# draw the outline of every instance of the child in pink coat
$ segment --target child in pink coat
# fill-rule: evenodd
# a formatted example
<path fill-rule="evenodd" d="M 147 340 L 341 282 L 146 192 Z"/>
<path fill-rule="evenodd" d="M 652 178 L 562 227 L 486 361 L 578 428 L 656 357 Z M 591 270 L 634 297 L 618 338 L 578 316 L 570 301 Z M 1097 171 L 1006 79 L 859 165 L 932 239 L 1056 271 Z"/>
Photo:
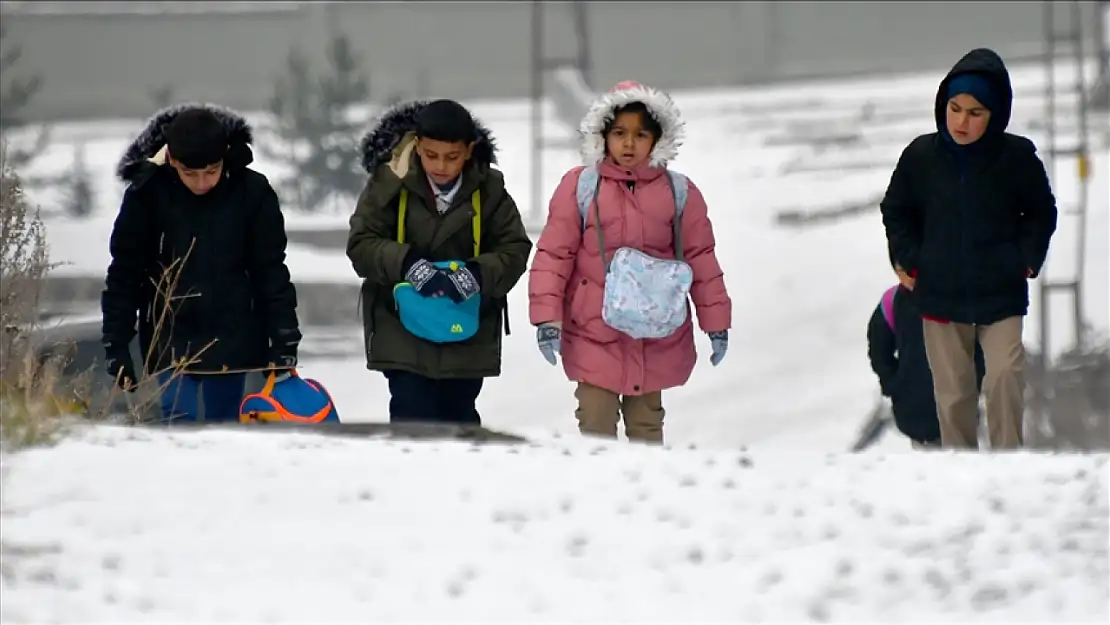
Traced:
<path fill-rule="evenodd" d="M 688 301 L 685 323 L 670 335 L 656 339 L 637 339 L 608 325 L 602 316 L 607 261 L 621 247 L 633 248 L 660 259 L 675 259 L 676 192 L 668 178 L 667 163 L 675 158 L 685 130 L 678 110 L 668 95 L 656 89 L 632 82 L 623 82 L 594 102 L 580 125 L 585 165 L 595 167 L 599 177 L 594 201 L 583 218 L 578 203 L 578 180 L 585 167 L 576 167 L 566 173 L 551 198 L 546 225 L 540 237 L 529 276 L 530 320 L 536 327 L 540 351 L 553 366 L 560 352 L 567 377 L 576 383 L 577 417 L 582 434 L 615 438 L 622 413 L 628 440 L 661 444 L 664 413 L 660 391 L 685 384 L 692 372 L 697 356 Z M 686 186 L 685 204 L 680 219 L 683 259 L 694 272 L 688 296 L 695 306 L 700 329 L 710 336 L 713 351 L 710 361 L 716 367 L 726 354 L 731 318 L 731 302 L 715 252 L 715 238 L 702 193 L 691 181 L 681 178 Z M 601 257 L 596 227 L 600 220 L 606 256 Z"/>

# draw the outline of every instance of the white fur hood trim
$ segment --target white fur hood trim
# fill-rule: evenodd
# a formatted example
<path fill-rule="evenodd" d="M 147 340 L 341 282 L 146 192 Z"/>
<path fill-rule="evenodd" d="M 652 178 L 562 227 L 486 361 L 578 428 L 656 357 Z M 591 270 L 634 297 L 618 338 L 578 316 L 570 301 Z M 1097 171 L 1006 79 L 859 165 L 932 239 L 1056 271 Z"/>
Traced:
<path fill-rule="evenodd" d="M 612 118 L 615 109 L 633 102 L 642 102 L 662 126 L 662 135 L 652 150 L 649 163 L 654 167 L 662 167 L 676 158 L 685 136 L 685 125 L 678 108 L 668 94 L 660 90 L 637 83 L 625 82 L 595 100 L 580 123 L 581 153 L 586 165 L 597 164 L 605 158 L 605 139 L 601 133 L 605 126 Z"/>

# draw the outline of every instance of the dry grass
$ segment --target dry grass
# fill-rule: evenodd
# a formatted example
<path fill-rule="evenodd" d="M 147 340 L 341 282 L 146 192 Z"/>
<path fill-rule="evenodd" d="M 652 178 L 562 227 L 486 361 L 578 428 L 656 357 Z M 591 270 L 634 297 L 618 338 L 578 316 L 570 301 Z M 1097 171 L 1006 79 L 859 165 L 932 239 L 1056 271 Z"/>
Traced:
<path fill-rule="evenodd" d="M 1110 342 L 1104 337 L 1092 337 L 1085 346 L 1071 350 L 1058 357 L 1051 367 L 1046 368 L 1039 354 L 1031 353 L 1028 374 L 1030 390 L 1027 417 L 1033 421 L 1028 443 L 1035 448 L 1062 451 L 1079 451 L 1102 452 L 1110 451 Z"/>
<path fill-rule="evenodd" d="M 51 267 L 43 224 L 36 208 L 32 208 L 24 195 L 20 178 L 10 165 L 6 145 L 0 145 L 0 282 L 0 445 L 6 450 L 50 441 L 59 432 L 62 421 L 59 416 L 72 412 L 73 396 L 61 384 L 60 363 L 38 359 L 28 338 L 34 331 L 43 283 Z"/>
<path fill-rule="evenodd" d="M 81 422 L 78 418 L 134 424 L 147 421 L 165 386 L 195 363 L 210 344 L 188 358 L 172 358 L 170 367 L 151 376 L 141 374 L 143 361 L 156 361 L 166 354 L 156 352 L 159 336 L 172 331 L 174 309 L 180 300 L 197 294 L 177 295 L 182 270 L 192 250 L 163 270 L 153 283 L 162 305 L 153 322 L 153 340 L 150 348 L 135 365 L 140 378 L 136 393 L 125 393 L 109 381 L 108 400 L 98 407 L 94 395 L 105 386 L 106 377 L 102 368 L 78 372 L 67 371 L 72 352 L 72 344 L 42 344 L 38 322 L 43 285 L 51 269 L 44 225 L 38 212 L 25 197 L 19 175 L 10 166 L 5 147 L 0 144 L 0 163 L 3 179 L 0 195 L 0 379 L 0 448 L 7 450 L 52 443 L 62 435 L 68 425 Z M 122 395 L 127 409 L 123 415 L 113 413 L 112 407 Z M 163 385 L 156 379 L 167 370 L 172 373 Z"/>

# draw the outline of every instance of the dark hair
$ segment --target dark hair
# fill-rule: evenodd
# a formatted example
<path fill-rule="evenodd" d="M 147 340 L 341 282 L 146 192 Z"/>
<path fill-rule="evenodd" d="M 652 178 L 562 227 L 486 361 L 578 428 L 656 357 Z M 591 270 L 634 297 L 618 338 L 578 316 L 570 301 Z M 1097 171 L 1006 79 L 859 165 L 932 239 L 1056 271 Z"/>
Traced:
<path fill-rule="evenodd" d="M 476 125 L 469 111 L 455 100 L 441 99 L 430 103 L 422 109 L 416 118 L 416 134 L 418 138 L 424 138 L 451 143 L 464 143 L 468 144 L 477 140 L 478 136 Z"/>
<path fill-rule="evenodd" d="M 602 136 L 607 136 L 611 130 L 616 118 L 623 113 L 636 113 L 640 114 L 642 124 L 645 130 L 649 131 L 652 135 L 655 141 L 659 140 L 663 133 L 662 125 L 658 120 L 650 111 L 644 103 L 636 101 L 614 109 L 612 118 L 606 122 L 602 132 Z"/>
<path fill-rule="evenodd" d="M 228 133 L 222 121 L 212 111 L 201 109 L 185 110 L 177 115 L 169 125 L 165 132 L 168 149 L 171 156 L 185 167 L 191 169 L 202 169 L 224 160 L 228 149 Z"/>

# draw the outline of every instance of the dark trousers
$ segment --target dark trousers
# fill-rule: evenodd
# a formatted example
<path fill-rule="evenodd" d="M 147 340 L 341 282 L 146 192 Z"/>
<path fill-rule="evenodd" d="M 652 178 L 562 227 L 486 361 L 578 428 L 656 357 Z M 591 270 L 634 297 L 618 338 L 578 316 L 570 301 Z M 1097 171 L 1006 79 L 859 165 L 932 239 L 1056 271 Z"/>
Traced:
<path fill-rule="evenodd" d="M 389 405 L 390 422 L 428 422 L 473 425 L 481 425 L 480 415 L 476 409 L 476 401 L 483 384 L 483 379 L 431 379 L 408 371 L 385 371 L 391 397 Z"/>

